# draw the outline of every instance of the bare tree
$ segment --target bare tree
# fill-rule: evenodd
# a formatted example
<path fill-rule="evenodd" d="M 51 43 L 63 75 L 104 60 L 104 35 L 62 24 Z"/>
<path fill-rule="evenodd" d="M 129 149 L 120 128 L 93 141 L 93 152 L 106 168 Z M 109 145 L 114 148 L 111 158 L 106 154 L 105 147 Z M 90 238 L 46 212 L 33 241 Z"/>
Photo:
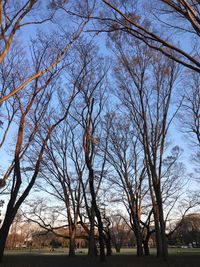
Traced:
<path fill-rule="evenodd" d="M 14 36 L 18 30 L 25 26 L 33 24 L 40 24 L 51 20 L 57 9 L 62 10 L 64 16 L 69 16 L 70 12 L 68 9 L 68 3 L 71 9 L 77 8 L 76 4 L 75 7 L 66 1 L 61 6 L 57 5 L 57 1 L 53 1 L 53 5 L 50 0 L 46 5 L 47 10 L 53 10 L 46 18 L 41 20 L 37 19 L 33 21 L 31 20 L 29 21 L 25 19 L 29 13 L 33 13 L 32 12 L 37 5 L 42 5 L 42 1 L 36 0 L 21 1 L 17 4 L 13 1 L 9 1 L 5 0 L 0 2 L 0 10 L 1 32 L 1 44 L 2 48 L 0 58 L 0 62 L 7 56 L 8 52 L 13 41 Z M 51 59 L 48 63 L 48 65 L 44 65 L 40 68 L 31 73 L 24 77 L 23 81 L 10 91 L 4 91 L 3 96 L 1 93 L 0 104 L 1 104 L 20 91 L 24 88 L 35 79 L 41 76 L 55 68 L 66 54 L 71 46 L 79 37 L 88 21 L 88 19 L 84 20 L 81 20 L 74 32 L 67 35 L 65 32 L 64 41 L 62 39 L 62 44 L 59 48 L 55 55 L 48 58 Z M 88 6 L 87 12 L 87 16 L 90 16 L 91 9 Z M 55 36 L 55 32 L 49 36 L 49 41 L 51 41 L 52 36 Z M 37 11 L 41 10 L 40 6 L 38 6 Z M 59 33 L 57 30 L 57 36 Z M 77 20 L 76 23 L 77 26 Z"/>
<path fill-rule="evenodd" d="M 67 156 L 69 148 L 69 136 L 66 131 L 65 133 L 61 132 L 65 136 L 62 141 L 61 148 L 58 147 L 59 138 L 52 139 L 49 143 L 45 158 L 44 158 L 42 166 L 43 166 L 43 170 L 41 174 L 47 183 L 53 188 L 53 192 L 43 188 L 43 191 L 46 191 L 53 195 L 58 197 L 58 199 L 63 201 L 65 205 L 67 214 L 68 225 L 69 233 L 69 256 L 75 256 L 75 245 L 76 231 L 78 219 L 79 210 L 81 203 L 81 188 L 80 181 L 79 177 L 76 177 L 76 173 L 74 174 L 70 173 L 68 163 L 66 163 L 70 160 Z"/>
<path fill-rule="evenodd" d="M 186 67 L 200 73 L 200 66 L 198 53 L 198 49 L 196 49 L 191 53 L 184 49 L 180 45 L 176 45 L 176 38 L 174 32 L 178 30 L 183 32 L 187 32 L 193 39 L 193 35 L 198 41 L 200 30 L 200 24 L 199 19 L 200 5 L 198 1 L 187 1 L 183 0 L 179 1 L 171 0 L 159 0 L 150 2 L 153 6 L 155 15 L 157 19 L 156 23 L 151 22 L 142 17 L 141 13 L 137 12 L 137 8 L 132 8 L 132 5 L 123 1 L 116 1 L 118 2 L 102 0 L 103 3 L 109 8 L 110 12 L 98 17 L 103 22 L 105 26 L 102 30 L 109 32 L 118 31 L 124 32 L 134 39 L 139 39 L 148 46 L 160 52 L 169 58 L 181 64 Z M 173 30 L 174 41 L 170 41 L 170 38 L 166 34 L 166 28 L 165 31 L 165 36 L 158 27 L 159 23 L 162 26 L 169 26 Z M 179 24 L 171 23 L 165 19 L 159 18 L 163 13 L 168 16 L 173 15 L 173 17 L 169 19 L 174 21 L 178 18 Z"/>
<path fill-rule="evenodd" d="M 68 124 L 70 123 L 64 120 L 55 131 L 51 137 L 44 156 L 41 166 L 40 177 L 45 181 L 41 183 L 41 178 L 38 184 L 38 188 L 43 191 L 46 192 L 59 201 L 63 202 L 66 210 L 69 234 L 69 256 L 75 256 L 75 248 L 76 230 L 78 222 L 78 216 L 80 212 L 81 204 L 83 197 L 81 187 L 81 180 L 80 175 L 84 175 L 83 174 L 84 167 L 79 160 L 79 156 L 76 150 L 74 133 L 72 131 L 73 126 Z"/>
<path fill-rule="evenodd" d="M 1 45 L 0 62 L 1 64 L 6 55 L 7 55 L 11 45 L 14 37 L 19 29 L 25 26 L 26 25 L 43 23 L 45 21 L 26 21 L 26 19 L 31 12 L 32 12 L 36 5 L 39 1 L 38 0 L 34 0 L 22 1 L 18 3 L 14 3 L 14 1 L 1 0 L 0 3 L 0 12 L 1 34 Z"/>
<path fill-rule="evenodd" d="M 125 241 L 126 243 L 129 236 L 131 230 L 122 216 L 119 215 L 121 214 L 113 214 L 110 219 L 111 223 L 110 229 L 111 233 L 111 237 L 113 246 L 114 246 L 117 253 L 119 253 L 121 249 L 125 244 Z"/>
<path fill-rule="evenodd" d="M 187 80 L 183 104 L 178 118 L 179 120 L 179 126 L 180 130 L 184 133 L 189 140 L 189 144 L 192 149 L 191 157 L 193 162 L 194 162 L 197 167 L 196 171 L 198 174 L 198 168 L 200 157 L 200 82 L 199 78 L 197 74 L 193 72 L 192 72 L 187 75 Z"/>
<path fill-rule="evenodd" d="M 97 196 L 100 186 L 102 178 L 102 175 L 99 176 L 97 170 L 95 170 L 95 158 L 97 150 L 98 144 L 98 128 L 101 114 L 104 102 L 104 97 L 105 87 L 104 82 L 106 73 L 101 64 L 104 64 L 102 59 L 96 55 L 98 52 L 96 47 L 91 43 L 87 43 L 87 47 L 83 44 L 78 47 L 79 55 L 76 60 L 80 60 L 80 65 L 84 66 L 84 70 L 79 79 L 77 85 L 80 89 L 80 93 L 79 97 L 78 102 L 74 104 L 74 111 L 72 114 L 73 118 L 79 123 L 82 134 L 82 145 L 86 167 L 87 169 L 88 184 L 91 196 L 91 205 L 87 205 L 91 207 L 90 212 L 96 216 L 97 220 L 99 238 L 100 250 L 100 260 L 105 261 L 104 243 L 103 236 L 103 224 L 99 206 L 97 202 Z M 90 215 L 91 220 L 90 223 L 92 226 L 94 223 L 93 219 Z"/>
<path fill-rule="evenodd" d="M 54 129 L 67 117 L 70 106 L 77 92 L 74 89 L 64 112 L 57 117 L 50 119 L 47 114 L 49 112 L 53 112 L 53 110 L 49 111 L 51 98 L 52 98 L 52 93 L 55 89 L 54 78 L 59 74 L 60 70 L 57 69 L 40 79 L 36 79 L 29 90 L 23 97 L 19 93 L 16 95 L 19 107 L 19 118 L 16 142 L 14 151 L 13 162 L 11 170 L 4 178 L 7 179 L 12 175 L 12 183 L 10 191 L 10 195 L 3 223 L 0 232 L 0 256 L 2 260 L 6 240 L 10 227 L 18 210 L 28 195 L 34 184 L 38 175 L 43 155 L 48 141 Z M 37 156 L 33 160 L 33 166 L 27 166 L 27 162 L 25 160 L 25 156 L 29 151 L 34 142 L 37 143 Z M 44 51 L 35 54 L 35 66 L 36 70 L 41 64 L 41 57 Z M 43 135 L 42 142 L 38 143 L 37 142 L 37 135 Z M 29 178 L 26 182 L 26 173 L 29 172 Z M 42 90 L 47 86 L 48 90 Z"/>
<path fill-rule="evenodd" d="M 119 116 L 111 112 L 111 115 L 106 117 L 109 119 L 109 123 L 107 123 L 108 139 L 108 147 L 103 149 L 107 150 L 107 160 L 113 170 L 112 174 L 109 179 L 112 185 L 116 185 L 121 193 L 121 198 L 125 201 L 123 201 L 128 213 L 130 217 L 130 226 L 134 233 L 136 238 L 137 248 L 137 256 L 143 256 L 142 237 L 142 230 L 140 222 L 141 218 L 142 203 L 145 196 L 148 190 L 148 186 L 145 186 L 144 182 L 146 173 L 146 168 L 143 159 L 143 150 L 134 128 L 132 128 L 131 120 L 123 115 Z"/>
<path fill-rule="evenodd" d="M 149 181 L 149 188 L 154 210 L 154 216 L 157 242 L 158 256 L 162 253 L 164 259 L 167 260 L 167 244 L 165 234 L 165 223 L 163 209 L 162 186 L 162 179 L 161 181 L 162 172 L 163 158 L 166 145 L 166 138 L 171 123 L 177 111 L 169 116 L 170 105 L 172 96 L 172 93 L 177 75 L 177 70 L 173 61 L 166 62 L 163 58 L 149 50 L 147 47 L 137 42 L 135 43 L 134 56 L 131 51 L 131 50 L 122 46 L 117 42 L 120 68 L 116 68 L 116 74 L 119 85 L 119 92 L 118 94 L 123 104 L 129 111 L 134 124 L 138 132 L 140 141 L 142 143 Z M 152 76 L 148 76 L 150 72 Z"/>
<path fill-rule="evenodd" d="M 62 122 L 57 128 L 51 137 L 42 162 L 42 167 L 40 175 L 46 183 L 42 186 L 38 185 L 42 191 L 45 191 L 64 203 L 66 210 L 69 232 L 69 256 L 75 256 L 75 246 L 76 230 L 81 207 L 82 206 L 83 196 L 82 190 L 86 191 L 83 185 L 83 177 L 85 165 L 83 154 L 83 149 L 81 149 L 79 141 L 81 136 L 77 134 L 79 129 L 77 129 L 78 123 L 71 118 Z M 68 69 L 66 76 L 70 81 L 72 91 L 75 90 L 80 91 L 82 87 L 82 78 L 85 74 L 87 78 L 87 72 L 88 60 L 82 65 L 73 67 Z M 66 97 L 66 93 L 63 93 L 60 89 L 59 94 L 59 103 L 64 111 L 67 102 Z M 73 71 L 76 67 L 77 72 Z M 76 53 L 73 54 L 76 58 Z"/>
<path fill-rule="evenodd" d="M 95 169 L 92 177 L 90 177 L 91 170 L 88 170 L 90 164 L 90 169 L 95 168 L 95 159 L 97 151 L 98 142 L 97 131 L 104 100 L 104 83 L 105 73 L 100 64 L 103 60 L 97 57 L 97 48 L 90 42 L 84 40 L 87 46 L 81 41 L 78 42 L 74 53 L 77 63 L 70 69 L 67 77 L 72 83 L 74 88 L 79 91 L 79 96 L 75 101 L 71 110 L 71 118 L 59 125 L 57 129 L 51 137 L 45 155 L 42 165 L 41 175 L 45 180 L 51 186 L 52 190 L 43 187 L 42 190 L 45 190 L 64 202 L 66 207 L 69 231 L 70 245 L 70 255 L 75 254 L 75 247 L 76 229 L 78 222 L 78 217 L 83 228 L 89 236 L 89 255 L 95 255 L 95 241 L 96 237 L 95 228 L 99 228 L 99 233 L 98 237 L 100 241 L 101 249 L 100 256 L 103 261 L 105 256 L 102 246 L 104 241 L 103 224 L 101 220 L 100 208 L 97 203 L 97 196 L 99 197 L 100 186 L 104 173 L 105 159 L 100 169 Z M 60 90 L 59 97 L 62 108 L 66 105 L 64 99 L 65 98 Z M 91 147 L 86 151 L 86 146 Z M 91 132 L 89 137 L 87 131 Z M 94 104 L 94 99 L 98 102 Z M 96 224 L 95 217 L 98 219 Z M 91 161 L 88 157 L 92 157 Z M 87 213 L 88 218 L 85 218 Z"/>

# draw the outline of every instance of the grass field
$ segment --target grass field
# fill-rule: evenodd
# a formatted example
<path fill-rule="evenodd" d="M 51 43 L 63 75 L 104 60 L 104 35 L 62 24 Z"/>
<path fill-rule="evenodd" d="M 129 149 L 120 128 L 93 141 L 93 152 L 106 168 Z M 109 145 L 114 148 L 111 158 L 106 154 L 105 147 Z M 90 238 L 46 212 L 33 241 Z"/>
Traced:
<path fill-rule="evenodd" d="M 86 250 L 81 249 L 77 250 L 77 257 L 73 258 L 66 257 L 66 252 L 62 250 L 55 250 L 53 253 L 48 250 L 44 250 L 40 251 L 34 250 L 30 253 L 26 250 L 20 251 L 6 251 L 3 262 L 0 265 L 2 267 L 101 267 L 162 267 L 160 266 L 169 267 L 196 267 L 200 266 L 200 249 L 180 249 L 170 249 L 169 252 L 170 254 L 168 263 L 156 258 L 154 249 L 152 252 L 152 256 L 148 257 L 139 258 L 135 256 L 135 250 L 131 249 L 123 249 L 120 254 L 113 253 L 113 256 L 107 257 L 107 261 L 104 263 L 100 263 L 98 258 L 93 259 L 89 259 L 86 255 Z"/>

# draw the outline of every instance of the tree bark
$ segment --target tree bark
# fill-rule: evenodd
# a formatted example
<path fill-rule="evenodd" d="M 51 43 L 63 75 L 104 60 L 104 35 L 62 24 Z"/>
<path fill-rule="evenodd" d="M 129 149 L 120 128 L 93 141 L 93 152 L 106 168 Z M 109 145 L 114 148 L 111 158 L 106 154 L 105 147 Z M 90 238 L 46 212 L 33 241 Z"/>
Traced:
<path fill-rule="evenodd" d="M 159 218 L 160 226 L 160 230 L 162 246 L 162 256 L 164 261 L 167 261 L 168 257 L 168 250 L 166 234 L 165 230 L 166 230 L 163 212 L 163 207 L 162 203 L 161 192 L 159 191 L 157 196 L 158 202 Z"/>
<path fill-rule="evenodd" d="M 106 231 L 106 235 L 104 235 L 104 238 L 106 246 L 106 254 L 107 256 L 111 256 L 112 254 L 111 240 L 110 231 L 108 231 L 110 230 Z"/>
<path fill-rule="evenodd" d="M 131 214 L 133 222 L 133 230 L 135 234 L 137 247 L 137 255 L 138 257 L 142 257 L 143 255 L 142 238 L 142 234 L 141 229 L 139 216 L 138 212 L 137 205 L 135 202 L 133 195 L 134 197 L 134 195 L 131 188 L 132 205 L 133 206 L 131 210 Z"/>
<path fill-rule="evenodd" d="M 88 254 L 89 257 L 93 257 L 97 256 L 97 250 L 95 248 L 95 241 L 94 226 L 94 211 L 93 207 L 91 207 L 90 220 L 90 228 L 89 239 Z"/>
<path fill-rule="evenodd" d="M 11 223 L 9 226 L 9 223 L 5 223 L 7 224 L 3 224 L 0 230 L 0 263 L 2 260 L 3 256 L 6 243 L 6 241 L 9 231 Z"/>
<path fill-rule="evenodd" d="M 2 261 L 3 256 L 5 248 L 7 237 L 11 226 L 14 218 L 17 212 L 16 209 L 13 208 L 12 202 L 12 198 L 11 198 L 8 204 L 6 212 L 4 221 L 1 228 L 0 229 L 0 261 Z"/>
<path fill-rule="evenodd" d="M 150 252 L 148 242 L 149 240 L 146 239 L 144 240 L 143 241 L 144 255 L 147 256 L 151 255 L 150 254 Z"/>
<path fill-rule="evenodd" d="M 89 183 L 90 189 L 92 200 L 92 205 L 94 209 L 95 214 L 97 218 L 98 224 L 99 241 L 100 249 L 100 260 L 101 262 L 105 262 L 106 260 L 104 246 L 103 229 L 103 224 L 101 219 L 101 215 L 98 207 L 96 201 L 96 196 L 94 188 L 94 182 L 93 184 L 94 178 L 94 172 L 92 168 L 90 168 L 89 171 Z"/>
<path fill-rule="evenodd" d="M 141 233 L 138 232 L 136 237 L 137 249 L 137 255 L 138 257 L 142 257 L 143 255 L 142 239 L 142 237 Z"/>
<path fill-rule="evenodd" d="M 69 247 L 69 257 L 75 257 L 75 229 L 72 229 L 70 232 Z"/>
<path fill-rule="evenodd" d="M 156 207 L 154 210 L 154 215 L 155 231 L 156 246 L 157 252 L 157 258 L 160 258 L 162 254 L 162 250 L 161 241 L 160 229 L 158 217 L 157 211 L 155 211 Z"/>

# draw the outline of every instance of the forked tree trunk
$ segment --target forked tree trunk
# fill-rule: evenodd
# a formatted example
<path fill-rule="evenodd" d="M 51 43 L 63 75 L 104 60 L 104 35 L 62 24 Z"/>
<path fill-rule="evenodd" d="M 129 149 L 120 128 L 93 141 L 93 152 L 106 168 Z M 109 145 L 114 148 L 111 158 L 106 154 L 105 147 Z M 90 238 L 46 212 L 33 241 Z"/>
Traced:
<path fill-rule="evenodd" d="M 92 168 L 89 168 L 89 181 L 90 191 L 92 199 L 92 205 L 94 209 L 95 214 L 98 222 L 98 230 L 99 236 L 100 254 L 100 260 L 101 262 L 105 262 L 106 260 L 104 246 L 103 229 L 103 224 L 101 219 L 101 215 L 96 202 L 96 196 L 94 188 L 94 182 L 93 184 L 94 178 L 94 172 Z"/>
<path fill-rule="evenodd" d="M 132 211 L 132 218 L 134 225 L 134 229 L 133 229 L 135 234 L 137 247 L 137 255 L 138 257 L 142 257 L 143 255 L 142 237 L 142 234 L 140 224 L 138 217 L 138 215 L 135 207 Z M 134 203 L 134 200 L 133 201 Z"/>
<path fill-rule="evenodd" d="M 144 255 L 147 256 L 151 255 L 150 254 L 150 252 L 148 242 L 149 240 L 146 239 L 144 240 L 143 241 Z"/>
<path fill-rule="evenodd" d="M 145 256 L 149 256 L 150 254 L 149 244 L 149 240 L 151 235 L 149 227 L 149 224 L 147 227 L 147 231 L 146 235 L 143 239 L 143 244 L 144 254 Z"/>

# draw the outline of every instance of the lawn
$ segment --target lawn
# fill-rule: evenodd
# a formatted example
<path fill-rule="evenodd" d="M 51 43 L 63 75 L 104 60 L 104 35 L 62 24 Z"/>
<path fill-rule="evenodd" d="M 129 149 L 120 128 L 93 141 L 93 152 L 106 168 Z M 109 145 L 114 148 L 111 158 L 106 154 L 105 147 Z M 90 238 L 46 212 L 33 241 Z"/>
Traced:
<path fill-rule="evenodd" d="M 108 257 L 106 263 L 100 263 L 98 259 L 90 259 L 85 255 L 86 251 L 82 250 L 77 251 L 77 256 L 74 258 L 70 258 L 63 253 L 62 251 L 58 250 L 50 253 L 49 251 L 43 251 L 39 252 L 33 251 L 29 253 L 25 251 L 17 252 L 9 252 L 5 253 L 4 259 L 0 266 L 3 267 L 101 267 L 162 267 L 160 266 L 169 267 L 196 267 L 200 266 L 200 249 L 170 249 L 170 254 L 168 262 L 164 262 L 153 255 L 149 257 L 139 258 L 136 257 L 131 249 L 123 249 L 120 254 L 115 254 L 111 257 Z"/>

